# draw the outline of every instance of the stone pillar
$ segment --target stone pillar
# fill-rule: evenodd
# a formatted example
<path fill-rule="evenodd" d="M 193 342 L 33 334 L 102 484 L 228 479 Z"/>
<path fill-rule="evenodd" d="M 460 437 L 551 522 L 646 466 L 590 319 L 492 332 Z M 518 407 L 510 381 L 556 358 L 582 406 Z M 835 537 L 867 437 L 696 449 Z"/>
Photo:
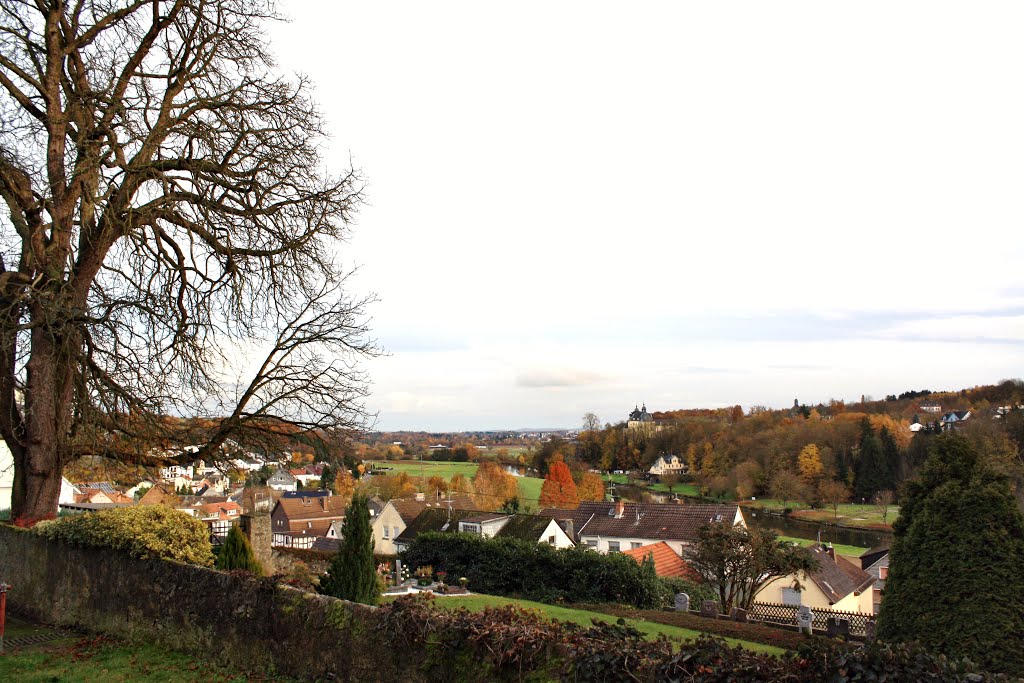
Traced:
<path fill-rule="evenodd" d="M 240 520 L 241 529 L 248 538 L 253 549 L 255 558 L 263 568 L 265 576 L 275 574 L 275 565 L 272 554 L 272 528 L 270 515 L 264 512 L 244 513 Z"/>

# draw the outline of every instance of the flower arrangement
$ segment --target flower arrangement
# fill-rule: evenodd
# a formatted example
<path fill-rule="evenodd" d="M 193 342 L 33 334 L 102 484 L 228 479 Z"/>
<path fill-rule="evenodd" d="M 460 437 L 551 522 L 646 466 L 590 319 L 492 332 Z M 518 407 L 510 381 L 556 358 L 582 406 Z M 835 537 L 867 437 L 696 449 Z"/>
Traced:
<path fill-rule="evenodd" d="M 460 577 L 458 581 L 460 586 L 463 588 L 466 588 L 468 584 L 468 578 L 463 576 L 464 577 Z"/>
<path fill-rule="evenodd" d="M 428 586 L 432 583 L 433 571 L 433 567 L 429 565 L 418 567 L 415 573 L 418 585 L 423 586 Z"/>

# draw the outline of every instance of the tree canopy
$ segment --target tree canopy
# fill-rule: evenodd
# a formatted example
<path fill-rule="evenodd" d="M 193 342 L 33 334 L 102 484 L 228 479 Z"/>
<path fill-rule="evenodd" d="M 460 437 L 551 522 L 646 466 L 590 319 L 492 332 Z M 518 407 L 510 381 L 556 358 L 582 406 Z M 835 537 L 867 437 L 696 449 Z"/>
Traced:
<path fill-rule="evenodd" d="M 705 583 L 717 591 L 721 608 L 727 612 L 733 607 L 749 609 L 759 591 L 774 579 L 802 572 L 811 572 L 817 568 L 817 560 L 806 550 L 778 540 L 775 533 L 767 529 L 751 529 L 726 522 L 708 524 L 700 530 L 696 547 L 686 558 L 691 567 L 702 577 Z"/>
<path fill-rule="evenodd" d="M 380 596 L 380 586 L 378 582 L 373 552 L 374 541 L 371 529 L 367 497 L 356 494 L 353 498 L 346 511 L 341 531 L 342 537 L 339 549 L 333 558 L 321 583 L 320 589 L 322 593 L 350 601 L 374 605 L 378 603 Z"/>
<path fill-rule="evenodd" d="M 199 457 L 211 459 L 226 441 L 282 432 L 344 431 L 363 426 L 365 382 L 356 360 L 377 350 L 365 334 L 364 299 L 349 295 L 337 252 L 361 198 L 361 179 L 353 169 L 327 176 L 320 159 L 321 122 L 305 81 L 277 76 L 265 41 L 264 23 L 276 18 L 271 0 L 47 1 L 28 3 L 5 0 L 0 5 L 0 198 L 6 207 L 0 229 L 0 434 L 14 455 L 13 515 L 34 518 L 55 515 L 62 467 L 78 455 L 96 455 L 143 461 L 201 441 Z M 176 416 L 207 415 L 217 419 L 198 438 Z M 257 370 L 245 377 L 234 361 L 247 355 Z"/>
<path fill-rule="evenodd" d="M 920 479 L 909 483 L 894 530 L 888 577 L 878 623 L 879 638 L 900 641 L 917 641 L 950 657 L 967 657 L 987 669 L 1024 675 L 1024 519 L 1015 503 L 1008 477 L 991 470 L 986 461 L 962 436 L 950 433 L 935 437 Z"/>

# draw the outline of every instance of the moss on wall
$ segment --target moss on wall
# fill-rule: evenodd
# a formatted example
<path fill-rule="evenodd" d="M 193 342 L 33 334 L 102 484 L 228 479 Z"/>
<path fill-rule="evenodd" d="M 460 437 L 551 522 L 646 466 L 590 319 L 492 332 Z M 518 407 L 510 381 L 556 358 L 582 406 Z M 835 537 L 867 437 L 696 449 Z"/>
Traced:
<path fill-rule="evenodd" d="M 135 559 L 114 551 L 72 547 L 39 537 L 22 529 L 0 524 L 0 580 L 15 586 L 7 596 L 12 609 L 43 621 L 185 651 L 253 672 L 274 672 L 301 678 L 351 680 L 416 680 L 416 668 L 409 652 L 393 653 L 376 628 L 376 608 L 344 602 L 330 597 L 312 594 L 265 579 L 257 579 L 174 562 Z"/>

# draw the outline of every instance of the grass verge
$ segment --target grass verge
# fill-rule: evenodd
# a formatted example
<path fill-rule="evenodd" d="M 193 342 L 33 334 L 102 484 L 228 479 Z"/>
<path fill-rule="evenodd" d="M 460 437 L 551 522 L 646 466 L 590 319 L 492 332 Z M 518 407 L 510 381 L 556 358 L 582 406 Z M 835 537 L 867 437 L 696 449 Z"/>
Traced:
<path fill-rule="evenodd" d="M 607 612 L 573 608 L 524 600 L 477 594 L 438 598 L 435 602 L 436 607 L 444 609 L 456 609 L 463 606 L 472 611 L 480 611 L 487 607 L 497 607 L 510 604 L 537 611 L 549 619 L 589 626 L 594 619 L 613 624 L 620 616 L 626 619 L 627 623 L 649 638 L 665 635 L 670 638 L 688 640 L 696 638 L 702 631 L 669 623 L 657 622 L 643 616 L 628 617 Z M 731 646 L 739 645 L 751 651 L 773 654 L 782 654 L 783 648 L 774 645 L 750 641 L 734 637 L 725 637 Z M 633 611 L 640 615 L 661 614 L 656 611 Z"/>

